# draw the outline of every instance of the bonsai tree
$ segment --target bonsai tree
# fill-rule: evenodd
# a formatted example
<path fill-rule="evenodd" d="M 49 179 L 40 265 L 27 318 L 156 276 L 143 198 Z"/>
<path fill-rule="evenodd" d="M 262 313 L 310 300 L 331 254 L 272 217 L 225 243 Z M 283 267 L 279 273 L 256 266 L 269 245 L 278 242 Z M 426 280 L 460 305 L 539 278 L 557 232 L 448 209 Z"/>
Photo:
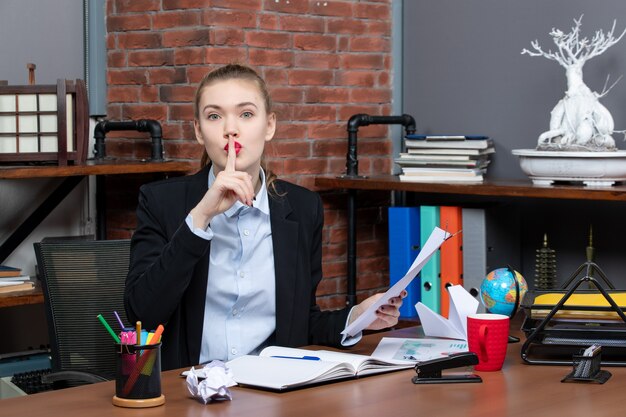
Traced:
<path fill-rule="evenodd" d="M 614 20 L 611 30 L 605 33 L 601 30 L 596 31 L 593 38 L 580 37 L 582 16 L 574 21 L 575 25 L 568 34 L 553 28 L 550 33 L 557 48 L 556 52 L 542 50 L 537 40 L 531 42 L 532 50 L 523 49 L 522 54 L 544 57 L 555 61 L 565 68 L 567 80 L 567 90 L 564 96 L 551 111 L 549 130 L 539 135 L 537 150 L 600 151 L 616 151 L 616 146 L 612 134 L 626 131 L 614 131 L 614 121 L 609 111 L 598 100 L 608 93 L 615 83 L 607 89 L 608 77 L 602 93 L 593 92 L 583 81 L 583 67 L 586 61 L 605 52 L 608 48 L 615 44 L 626 34 L 626 30 L 618 36 L 614 35 L 616 23 Z"/>

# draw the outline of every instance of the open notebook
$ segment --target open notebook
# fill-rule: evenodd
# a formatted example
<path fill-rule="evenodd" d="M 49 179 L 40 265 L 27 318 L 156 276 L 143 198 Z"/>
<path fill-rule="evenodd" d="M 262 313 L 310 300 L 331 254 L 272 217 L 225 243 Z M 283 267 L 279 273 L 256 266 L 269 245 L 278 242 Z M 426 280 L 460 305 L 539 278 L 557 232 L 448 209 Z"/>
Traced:
<path fill-rule="evenodd" d="M 321 350 L 311 350 L 271 346 L 262 350 L 259 356 L 246 355 L 235 359 L 225 364 L 233 371 L 233 379 L 239 384 L 278 390 L 284 390 L 327 381 L 350 378 L 414 367 L 415 364 L 404 361 L 393 361 L 378 359 L 363 355 Z"/>

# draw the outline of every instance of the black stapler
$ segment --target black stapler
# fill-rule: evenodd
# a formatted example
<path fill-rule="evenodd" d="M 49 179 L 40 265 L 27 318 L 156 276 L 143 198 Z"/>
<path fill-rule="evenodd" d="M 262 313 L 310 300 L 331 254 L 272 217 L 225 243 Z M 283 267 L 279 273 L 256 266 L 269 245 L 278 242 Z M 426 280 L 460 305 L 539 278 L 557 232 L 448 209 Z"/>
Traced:
<path fill-rule="evenodd" d="M 483 381 L 480 376 L 473 374 L 449 375 L 442 375 L 442 370 L 479 364 L 478 363 L 478 358 L 474 352 L 463 352 L 450 355 L 445 357 L 419 362 L 415 366 L 417 375 L 411 379 L 414 384 L 452 383 L 478 383 Z"/>

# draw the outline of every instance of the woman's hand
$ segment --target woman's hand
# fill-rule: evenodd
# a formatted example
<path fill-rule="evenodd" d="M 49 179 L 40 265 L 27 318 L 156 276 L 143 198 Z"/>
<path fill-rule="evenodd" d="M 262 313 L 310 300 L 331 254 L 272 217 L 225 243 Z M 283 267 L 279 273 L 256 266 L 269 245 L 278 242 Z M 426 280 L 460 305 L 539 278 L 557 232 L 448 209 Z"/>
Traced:
<path fill-rule="evenodd" d="M 197 206 L 190 211 L 193 218 L 194 226 L 205 230 L 213 217 L 225 211 L 233 205 L 237 199 L 238 200 L 251 207 L 254 196 L 254 189 L 251 176 L 247 172 L 236 171 L 235 167 L 236 153 L 234 139 L 230 136 L 228 147 L 228 158 L 225 168 L 217 174 L 214 182 Z"/>
<path fill-rule="evenodd" d="M 402 299 L 406 297 L 407 293 L 404 289 L 400 295 L 400 296 L 389 299 L 387 304 L 383 304 L 376 312 L 376 320 L 366 327 L 367 330 L 378 330 L 391 327 L 397 324 L 400 313 L 398 309 L 402 304 Z M 372 305 L 378 301 L 384 294 L 380 293 L 372 296 L 363 301 L 354 308 L 350 321 L 352 322 L 364 312 Z"/>

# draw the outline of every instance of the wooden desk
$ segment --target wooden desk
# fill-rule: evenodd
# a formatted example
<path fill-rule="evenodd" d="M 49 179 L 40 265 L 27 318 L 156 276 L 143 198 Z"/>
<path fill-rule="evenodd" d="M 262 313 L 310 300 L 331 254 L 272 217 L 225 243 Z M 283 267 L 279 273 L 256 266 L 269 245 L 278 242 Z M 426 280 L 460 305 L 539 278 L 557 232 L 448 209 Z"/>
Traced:
<path fill-rule="evenodd" d="M 35 416 L 40 415 L 70 417 L 87 415 L 95 417 L 136 416 L 219 416 L 294 417 L 383 416 L 396 417 L 435 416 L 439 417 L 530 416 L 624 416 L 622 395 L 626 387 L 626 368 L 608 368 L 614 374 L 605 385 L 559 382 L 572 368 L 553 366 L 536 366 L 523 364 L 519 354 L 521 343 L 511 344 L 503 370 L 499 372 L 481 372 L 484 383 L 476 384 L 414 385 L 410 380 L 415 373 L 412 369 L 281 393 L 233 387 L 233 401 L 205 405 L 189 397 L 184 379 L 179 377 L 179 371 L 163 372 L 163 392 L 166 397 L 165 405 L 151 409 L 140 410 L 117 408 L 110 402 L 114 392 L 114 382 L 108 382 L 53 392 L 48 392 L 0 401 L 0 416 Z M 371 353 L 382 334 L 368 335 L 353 351 L 357 353 Z M 396 337 L 413 337 L 418 333 L 415 327 L 391 332 Z"/>

